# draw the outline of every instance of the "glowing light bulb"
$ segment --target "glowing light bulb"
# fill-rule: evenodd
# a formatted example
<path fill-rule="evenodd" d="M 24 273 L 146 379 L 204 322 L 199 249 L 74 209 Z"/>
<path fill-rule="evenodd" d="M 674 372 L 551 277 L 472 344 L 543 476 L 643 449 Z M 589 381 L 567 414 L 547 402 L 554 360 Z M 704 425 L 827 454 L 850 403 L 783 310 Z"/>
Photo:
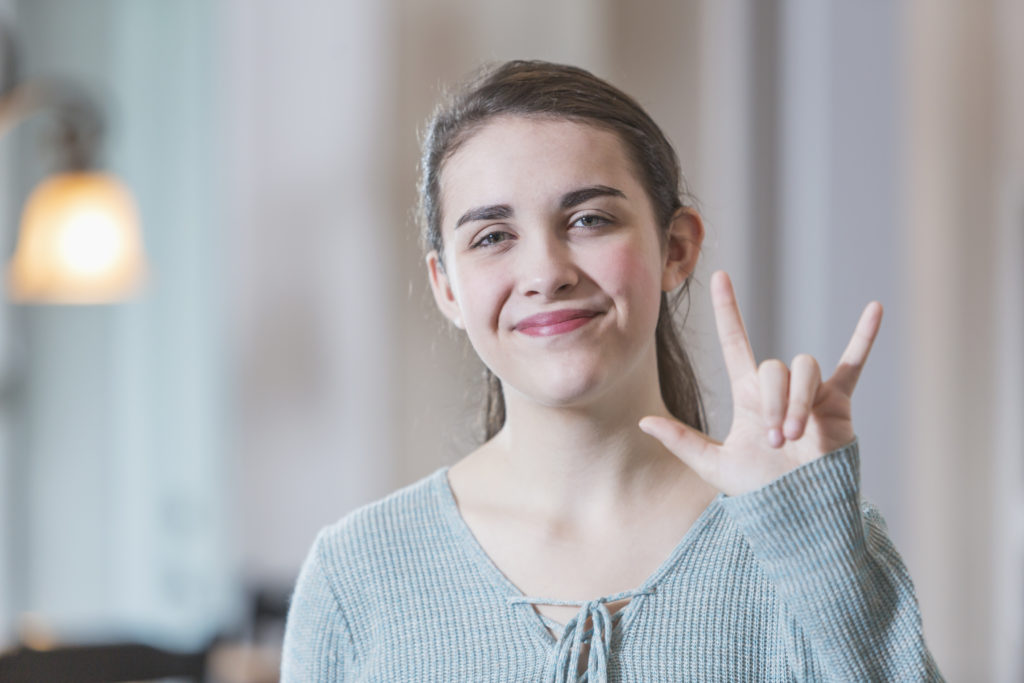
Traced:
<path fill-rule="evenodd" d="M 60 256 L 69 268 L 83 275 L 96 275 L 113 267 L 123 249 L 121 242 L 122 236 L 111 216 L 100 211 L 86 209 L 68 217 L 58 237 Z"/>
<path fill-rule="evenodd" d="M 121 300 L 138 292 L 145 275 L 145 263 L 135 208 L 130 195 L 116 179 L 106 174 L 80 172 L 60 174 L 47 179 L 31 194 L 24 211 L 20 235 L 8 276 L 11 297 L 19 301 L 43 303 L 101 303 Z"/>

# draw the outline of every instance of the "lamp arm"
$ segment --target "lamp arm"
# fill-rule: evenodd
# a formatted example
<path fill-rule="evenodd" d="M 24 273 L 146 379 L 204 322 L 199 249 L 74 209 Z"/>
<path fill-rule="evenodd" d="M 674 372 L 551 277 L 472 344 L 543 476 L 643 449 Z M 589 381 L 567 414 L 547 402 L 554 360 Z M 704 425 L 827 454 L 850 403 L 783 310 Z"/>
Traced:
<path fill-rule="evenodd" d="M 58 114 L 58 133 L 57 142 L 62 154 L 61 164 L 63 169 L 84 170 L 93 165 L 95 153 L 103 130 L 103 116 L 93 100 L 81 89 L 65 82 L 33 80 L 19 83 L 20 75 L 17 40 L 9 24 L 0 20 L 0 140 L 20 123 L 37 112 L 53 107 Z"/>
<path fill-rule="evenodd" d="M 6 93 L 0 94 L 0 139 L 19 124 L 39 112 L 54 108 L 58 116 L 58 142 L 62 156 L 62 168 L 69 170 L 84 170 L 95 165 L 95 154 L 103 129 L 102 118 L 99 110 L 93 102 L 81 89 L 60 81 L 30 81 L 14 85 Z"/>

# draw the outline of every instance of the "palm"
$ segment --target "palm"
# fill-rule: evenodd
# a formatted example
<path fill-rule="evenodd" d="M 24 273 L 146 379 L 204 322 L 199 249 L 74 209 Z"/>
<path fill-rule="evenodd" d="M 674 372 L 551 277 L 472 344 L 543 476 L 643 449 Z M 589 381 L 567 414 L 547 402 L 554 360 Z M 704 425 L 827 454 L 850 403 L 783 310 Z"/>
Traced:
<path fill-rule="evenodd" d="M 719 443 L 676 421 L 665 418 L 648 417 L 643 420 L 645 430 L 654 435 L 709 483 L 728 495 L 737 495 L 757 489 L 793 469 L 852 441 L 854 437 L 850 408 L 852 392 L 880 325 L 881 305 L 872 302 L 865 310 L 834 374 L 822 383 L 817 363 L 810 356 L 802 355 L 794 359 L 791 370 L 778 361 L 767 361 L 757 367 L 728 277 L 723 271 L 712 276 L 712 290 L 716 320 L 733 396 L 733 421 L 725 440 Z M 772 429 L 779 430 L 773 441 L 769 434 Z"/>

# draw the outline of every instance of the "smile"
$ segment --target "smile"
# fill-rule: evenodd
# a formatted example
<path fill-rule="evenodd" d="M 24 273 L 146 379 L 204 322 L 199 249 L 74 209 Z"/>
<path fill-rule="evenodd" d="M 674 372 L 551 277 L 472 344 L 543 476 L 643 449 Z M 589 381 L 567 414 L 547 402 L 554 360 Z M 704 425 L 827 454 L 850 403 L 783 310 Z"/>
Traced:
<path fill-rule="evenodd" d="M 528 320 L 519 324 L 516 329 L 524 334 L 532 336 L 552 336 L 566 333 L 579 328 L 587 324 L 600 314 L 591 310 L 586 312 L 581 311 L 573 317 L 559 316 L 559 318 L 547 319 Z"/>

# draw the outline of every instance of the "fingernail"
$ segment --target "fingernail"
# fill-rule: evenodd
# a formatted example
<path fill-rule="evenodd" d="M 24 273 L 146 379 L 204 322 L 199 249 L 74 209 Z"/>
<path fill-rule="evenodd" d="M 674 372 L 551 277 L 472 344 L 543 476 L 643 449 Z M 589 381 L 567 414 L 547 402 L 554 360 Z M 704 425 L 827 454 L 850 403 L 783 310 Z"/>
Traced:
<path fill-rule="evenodd" d="M 768 435 L 769 444 L 774 448 L 780 447 L 783 443 L 784 439 L 781 431 L 777 428 L 773 428 L 769 430 Z"/>
<path fill-rule="evenodd" d="M 800 429 L 800 422 L 794 418 L 791 418 L 786 420 L 784 427 L 784 432 L 787 437 L 796 439 Z"/>

